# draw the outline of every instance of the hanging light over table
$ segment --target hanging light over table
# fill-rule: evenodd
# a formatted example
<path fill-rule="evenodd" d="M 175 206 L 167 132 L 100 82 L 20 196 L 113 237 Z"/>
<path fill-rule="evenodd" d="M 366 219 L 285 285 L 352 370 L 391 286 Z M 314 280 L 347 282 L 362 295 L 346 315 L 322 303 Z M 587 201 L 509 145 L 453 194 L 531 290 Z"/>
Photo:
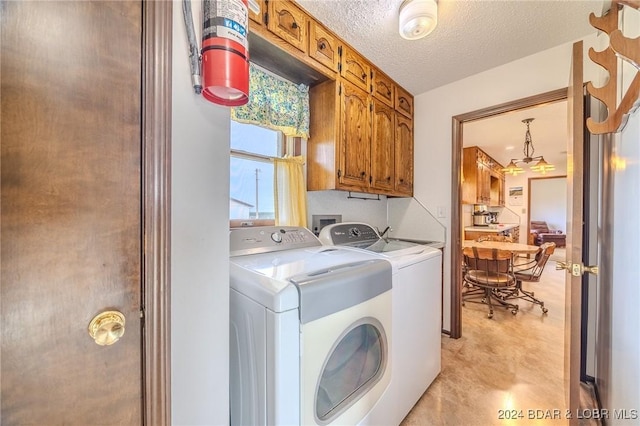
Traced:
<path fill-rule="evenodd" d="M 523 150 L 524 158 L 520 159 L 511 159 L 510 163 L 501 171 L 514 176 L 520 173 L 524 173 L 524 169 L 517 164 L 522 163 L 528 164 L 536 161 L 536 164 L 531 166 L 530 169 L 535 172 L 539 172 L 545 174 L 549 171 L 555 170 L 555 166 L 545 161 L 543 156 L 533 156 L 535 150 L 531 136 L 530 129 L 530 124 L 535 118 L 528 118 L 521 121 L 526 124 L 525 140 Z"/>

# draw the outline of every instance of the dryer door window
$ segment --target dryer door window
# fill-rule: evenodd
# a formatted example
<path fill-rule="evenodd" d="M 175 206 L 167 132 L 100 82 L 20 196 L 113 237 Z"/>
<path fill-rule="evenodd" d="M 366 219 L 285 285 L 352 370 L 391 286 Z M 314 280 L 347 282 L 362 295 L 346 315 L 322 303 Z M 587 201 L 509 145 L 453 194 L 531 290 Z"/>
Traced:
<path fill-rule="evenodd" d="M 387 363 L 387 355 L 388 347 L 385 333 L 381 324 L 375 318 L 367 318 L 357 322 L 340 337 L 325 361 L 316 391 L 315 406 L 317 418 L 323 423 L 329 422 L 353 404 L 367 392 L 382 376 Z"/>

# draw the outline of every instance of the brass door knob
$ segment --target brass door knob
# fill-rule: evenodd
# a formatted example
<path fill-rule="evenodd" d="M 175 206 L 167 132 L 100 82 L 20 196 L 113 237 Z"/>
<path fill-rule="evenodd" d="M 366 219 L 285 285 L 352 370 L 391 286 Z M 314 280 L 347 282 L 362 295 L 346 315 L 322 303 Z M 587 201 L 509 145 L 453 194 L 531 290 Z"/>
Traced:
<path fill-rule="evenodd" d="M 89 334 L 94 340 L 96 344 L 103 346 L 111 345 L 115 343 L 124 335 L 125 329 L 125 317 L 121 312 L 115 311 L 104 311 L 95 316 L 91 321 L 88 328 Z"/>

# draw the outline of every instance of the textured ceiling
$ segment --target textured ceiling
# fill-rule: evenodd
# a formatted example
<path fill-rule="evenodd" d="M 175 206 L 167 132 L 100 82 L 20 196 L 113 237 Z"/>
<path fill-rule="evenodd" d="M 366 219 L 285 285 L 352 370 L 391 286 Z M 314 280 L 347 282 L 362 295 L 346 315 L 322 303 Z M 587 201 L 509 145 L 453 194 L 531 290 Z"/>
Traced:
<path fill-rule="evenodd" d="M 412 94 L 417 95 L 446 84 L 561 44 L 578 39 L 595 32 L 588 22 L 589 12 L 601 13 L 601 1 L 567 0 L 544 1 L 540 0 L 512 0 L 506 1 L 488 0 L 462 1 L 440 0 L 438 4 L 438 25 L 432 33 L 423 39 L 411 41 L 401 38 L 398 32 L 398 11 L 403 0 L 296 0 L 299 4 Z"/>

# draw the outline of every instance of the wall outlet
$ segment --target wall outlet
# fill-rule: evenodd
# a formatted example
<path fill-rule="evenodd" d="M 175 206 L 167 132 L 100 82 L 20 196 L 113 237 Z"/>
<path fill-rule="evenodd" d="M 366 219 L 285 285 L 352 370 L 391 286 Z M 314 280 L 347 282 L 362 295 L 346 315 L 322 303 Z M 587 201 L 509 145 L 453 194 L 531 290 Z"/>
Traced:
<path fill-rule="evenodd" d="M 437 217 L 440 218 L 446 218 L 446 207 L 442 206 L 438 206 L 437 209 Z"/>

